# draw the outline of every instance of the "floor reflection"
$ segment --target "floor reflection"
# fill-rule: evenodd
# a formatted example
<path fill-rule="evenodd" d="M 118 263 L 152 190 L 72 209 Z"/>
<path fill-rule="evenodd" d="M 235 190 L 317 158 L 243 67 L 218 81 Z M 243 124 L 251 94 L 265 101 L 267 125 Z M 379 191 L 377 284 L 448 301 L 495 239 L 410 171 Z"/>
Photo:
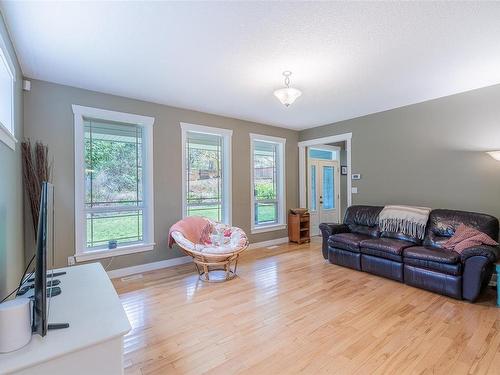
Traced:
<path fill-rule="evenodd" d="M 146 344 L 144 339 L 144 335 L 139 332 L 143 331 L 145 324 L 145 309 L 144 296 L 141 295 L 122 297 L 122 304 L 132 328 L 130 332 L 124 337 L 124 353 L 129 353 L 142 347 L 145 347 Z"/>
<path fill-rule="evenodd" d="M 261 262 L 257 262 L 254 268 L 255 276 L 256 295 L 256 301 L 258 301 L 277 295 L 279 289 L 278 276 L 278 272 L 279 268 L 276 260 L 271 259 L 267 259 Z"/>
<path fill-rule="evenodd" d="M 199 279 L 198 275 L 194 275 L 191 277 L 186 278 L 186 282 L 185 284 L 186 288 L 185 292 L 187 301 L 192 301 L 196 291 L 200 290 L 203 286 L 203 282 Z"/>

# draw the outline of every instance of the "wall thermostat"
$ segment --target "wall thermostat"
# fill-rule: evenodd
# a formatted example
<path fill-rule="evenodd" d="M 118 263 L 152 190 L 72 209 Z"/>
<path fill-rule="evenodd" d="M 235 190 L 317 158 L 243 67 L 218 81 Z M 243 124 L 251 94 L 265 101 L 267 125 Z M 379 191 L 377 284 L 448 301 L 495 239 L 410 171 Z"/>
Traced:
<path fill-rule="evenodd" d="M 361 178 L 361 174 L 352 174 L 352 180 L 360 180 Z"/>

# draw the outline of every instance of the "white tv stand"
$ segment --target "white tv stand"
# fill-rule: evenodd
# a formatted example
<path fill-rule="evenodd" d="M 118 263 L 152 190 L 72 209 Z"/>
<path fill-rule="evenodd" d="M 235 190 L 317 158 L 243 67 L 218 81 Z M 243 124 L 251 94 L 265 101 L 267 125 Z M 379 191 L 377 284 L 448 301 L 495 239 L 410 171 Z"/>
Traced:
<path fill-rule="evenodd" d="M 5 354 L 0 354 L 0 374 L 26 375 L 31 374 L 48 374 L 52 375 L 67 374 L 75 375 L 102 374 L 110 375 L 123 374 L 123 336 L 128 333 L 131 327 L 122 305 L 108 276 L 99 262 L 85 265 L 64 268 L 53 271 L 67 271 L 66 275 L 58 276 L 62 294 L 50 300 L 49 322 L 69 322 L 69 328 L 49 331 L 45 337 L 33 335 L 29 344 L 19 350 Z"/>

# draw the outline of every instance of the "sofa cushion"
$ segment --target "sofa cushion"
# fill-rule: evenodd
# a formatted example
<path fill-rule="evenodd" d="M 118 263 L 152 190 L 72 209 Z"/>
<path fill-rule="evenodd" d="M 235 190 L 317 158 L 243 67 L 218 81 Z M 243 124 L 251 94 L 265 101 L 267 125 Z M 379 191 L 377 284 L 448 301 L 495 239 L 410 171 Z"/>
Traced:
<path fill-rule="evenodd" d="M 414 243 L 412 242 L 389 238 L 377 238 L 365 240 L 360 243 L 360 249 L 361 253 L 367 254 L 380 257 L 397 261 L 402 262 L 402 253 L 404 249 L 414 245 Z"/>
<path fill-rule="evenodd" d="M 419 259 L 437 262 L 442 263 L 455 264 L 460 262 L 460 255 L 456 252 L 438 248 L 431 248 L 420 246 L 413 246 L 415 247 L 406 248 L 403 253 L 405 259 L 408 258 Z"/>
<path fill-rule="evenodd" d="M 404 263 L 416 267 L 427 269 L 451 275 L 461 275 L 463 270 L 459 254 L 453 251 L 436 248 L 428 248 L 419 246 L 421 247 L 416 247 L 408 248 L 403 251 L 404 259 Z"/>
<path fill-rule="evenodd" d="M 347 250 L 348 251 L 360 253 L 359 247 L 361 241 L 372 238 L 368 235 L 357 233 L 340 233 L 330 236 L 328 243 L 330 247 Z"/>
<path fill-rule="evenodd" d="M 363 234 L 375 237 L 379 237 L 378 221 L 378 217 L 383 207 L 379 206 L 375 206 L 355 205 L 347 208 L 346 213 L 344 218 L 344 222 L 349 228 L 351 232 Z"/>

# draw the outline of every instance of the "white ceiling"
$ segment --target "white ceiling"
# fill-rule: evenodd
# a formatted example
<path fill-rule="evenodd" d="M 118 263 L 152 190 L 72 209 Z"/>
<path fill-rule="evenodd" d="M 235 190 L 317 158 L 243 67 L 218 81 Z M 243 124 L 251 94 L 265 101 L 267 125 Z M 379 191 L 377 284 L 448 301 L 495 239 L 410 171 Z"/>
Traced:
<path fill-rule="evenodd" d="M 2 2 L 2 8 L 25 76 L 113 94 L 296 129 L 302 129 L 360 116 L 477 88 L 500 83 L 500 3 L 490 2 L 370 2 L 300 3 L 266 2 L 238 3 L 146 2 Z M 288 110 L 271 93 L 282 86 L 283 70 L 292 70 L 292 84 L 304 93 Z"/>

